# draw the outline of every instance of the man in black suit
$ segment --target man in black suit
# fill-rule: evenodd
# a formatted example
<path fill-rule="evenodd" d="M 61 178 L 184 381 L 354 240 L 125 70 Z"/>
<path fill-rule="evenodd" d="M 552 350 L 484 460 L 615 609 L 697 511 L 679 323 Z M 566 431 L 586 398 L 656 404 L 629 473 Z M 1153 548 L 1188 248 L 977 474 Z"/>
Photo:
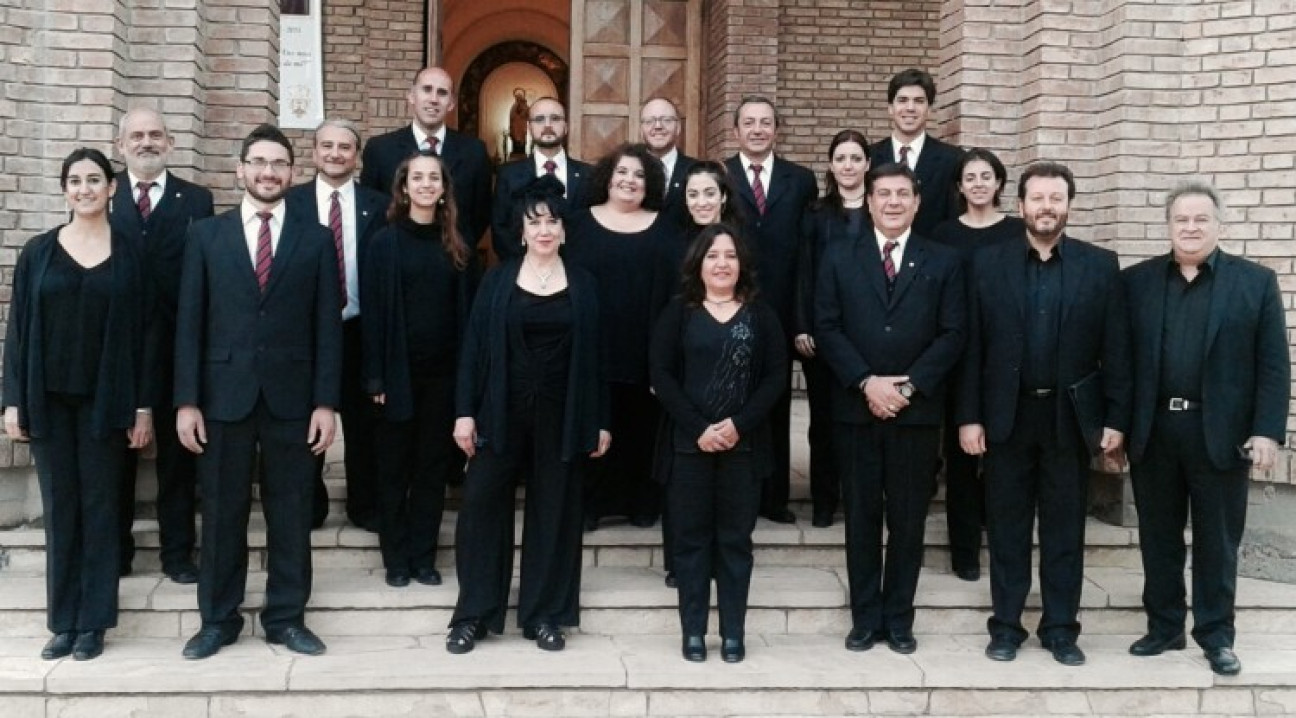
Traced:
<path fill-rule="evenodd" d="M 456 106 L 453 83 L 448 73 L 437 67 L 428 67 L 418 73 L 406 97 L 413 117 L 411 125 L 373 138 L 363 150 L 360 184 L 388 195 L 392 194 L 391 183 L 397 166 L 405 159 L 422 149 L 430 149 L 442 157 L 447 165 L 459 215 L 459 227 L 464 240 L 474 248 L 490 222 L 489 212 L 491 197 L 491 165 L 485 146 L 480 139 L 451 130 L 444 123 Z"/>
<path fill-rule="evenodd" d="M 261 619 L 267 641 L 303 654 L 318 655 L 326 647 L 304 624 L 304 610 L 311 591 L 310 529 L 315 457 L 326 450 L 334 438 L 342 359 L 339 282 L 332 234 L 309 217 L 287 211 L 283 198 L 292 173 L 292 150 L 288 139 L 273 125 L 260 125 L 242 143 L 237 173 L 246 191 L 238 208 L 193 225 L 186 246 L 177 320 L 175 398 L 179 441 L 195 455 L 203 499 L 203 527 L 198 598 L 203 627 L 186 644 L 182 655 L 193 660 L 209 657 L 236 640 L 244 623 L 239 611 L 244 595 L 247 565 L 247 526 L 255 464 L 260 452 L 262 501 L 267 527 L 268 575 Z"/>
<path fill-rule="evenodd" d="M 684 198 L 686 176 L 696 160 L 680 152 L 678 147 L 681 125 L 678 109 L 672 101 L 662 96 L 648 100 L 641 109 L 640 116 L 641 141 L 649 148 L 652 155 L 662 162 L 666 179 L 666 192 L 661 212 L 676 225 L 683 227 L 688 216 Z"/>
<path fill-rule="evenodd" d="M 1086 658 L 1076 643 L 1081 627 L 1077 620 L 1083 580 L 1084 540 L 1091 441 L 1111 458 L 1118 458 L 1129 423 L 1130 379 L 1129 324 L 1116 254 L 1064 235 L 1075 184 L 1070 170 L 1060 164 L 1041 162 L 1027 167 L 1018 185 L 1026 237 L 985 248 L 975 257 L 969 285 L 969 345 L 964 359 L 956 412 L 961 448 L 970 455 L 984 455 L 988 539 L 993 607 L 986 655 L 993 660 L 1011 661 L 1027 635 L 1020 618 L 1031 586 L 1032 531 L 1038 510 L 1041 591 L 1043 610 L 1038 633 L 1041 642 L 1062 665 L 1081 665 Z M 1091 404 L 1096 415 L 1082 424 L 1076 416 Z M 1088 402 L 1073 400 L 1073 394 L 1094 397 Z"/>
<path fill-rule="evenodd" d="M 376 532 L 375 459 L 372 433 L 375 425 L 372 402 L 363 390 L 361 379 L 361 308 L 359 304 L 359 273 L 370 238 L 386 225 L 386 210 L 390 200 L 386 195 L 355 183 L 354 175 L 362 143 L 357 126 L 347 120 L 327 119 L 316 128 L 312 156 L 317 171 L 314 180 L 291 188 L 285 196 L 288 207 L 330 229 L 337 258 L 341 312 L 343 324 L 342 392 L 339 409 L 345 433 L 346 514 L 353 525 Z M 317 462 L 312 524 L 316 529 L 322 525 L 328 510 L 328 496 L 323 480 L 324 456 L 320 455 Z"/>
<path fill-rule="evenodd" d="M 866 175 L 866 196 L 874 227 L 860 243 L 834 243 L 822 258 L 815 294 L 815 334 L 819 352 L 838 381 L 833 397 L 834 439 L 842 479 L 852 628 L 845 641 L 846 649 L 863 652 L 882 639 L 897 653 L 912 653 L 917 645 L 913 635 L 914 597 L 922 563 L 926 514 L 935 474 L 946 382 L 964 347 L 966 323 L 964 277 L 959 253 L 924 238 L 910 228 L 920 203 L 916 178 L 908 167 L 894 163 L 873 167 Z M 881 545 L 884 520 L 888 535 L 884 565 Z"/>
<path fill-rule="evenodd" d="M 1193 638 L 1203 649 L 1214 673 L 1236 675 L 1242 666 L 1233 650 L 1237 557 L 1245 522 L 1250 469 L 1271 470 L 1285 436 L 1290 395 L 1291 368 L 1282 297 L 1274 271 L 1218 249 L 1224 206 L 1218 191 L 1204 182 L 1188 182 L 1171 191 L 1166 200 L 1171 253 L 1136 264 L 1123 273 L 1131 305 L 1135 386 L 1129 452 L 1145 576 L 1143 596 L 1149 632 L 1129 647 L 1133 655 L 1148 656 L 1185 648 L 1184 532 L 1191 509 Z"/>
<path fill-rule="evenodd" d="M 920 183 L 921 203 L 914 224 L 914 231 L 927 236 L 940 222 L 958 217 L 959 211 L 955 193 L 956 174 L 962 151 L 928 134 L 926 130 L 931 106 L 936 96 L 935 83 L 929 73 L 917 69 L 908 69 L 894 75 L 888 86 L 888 113 L 892 121 L 892 133 L 890 137 L 874 144 L 870 149 L 870 159 L 873 166 L 899 161 L 913 169 Z"/>
<path fill-rule="evenodd" d="M 591 169 L 589 165 L 568 156 L 564 148 L 568 132 L 568 123 L 565 107 L 555 98 L 545 97 L 536 100 L 529 109 L 528 125 L 533 149 L 532 156 L 505 164 L 499 168 L 496 182 L 491 221 L 492 245 L 498 258 L 503 259 L 521 255 L 523 251 L 519 227 L 511 227 L 516 193 L 537 177 L 551 174 L 561 181 L 566 189 L 565 194 L 572 212 L 586 207 L 586 185 Z"/>
<path fill-rule="evenodd" d="M 174 425 L 175 413 L 171 399 L 176 312 L 186 233 L 193 222 L 213 215 L 213 193 L 167 171 L 167 161 L 174 144 L 161 116 L 155 110 L 139 108 L 128 111 L 122 118 L 116 144 L 127 168 L 116 176 L 116 193 L 111 203 L 110 220 L 113 230 L 137 242 L 145 263 L 146 280 L 151 284 L 155 310 L 153 323 L 158 343 L 158 400 L 153 409 L 155 426 L 164 428 L 156 433 L 157 516 L 160 535 L 160 554 L 163 572 L 176 583 L 193 584 L 199 579 L 193 556 L 195 545 L 195 480 L 193 456 L 182 450 L 173 432 L 166 428 Z M 135 513 L 137 452 L 131 450 L 122 477 L 120 499 L 121 541 L 120 575 L 130 575 L 134 549 L 132 530 Z"/>
<path fill-rule="evenodd" d="M 737 189 L 738 198 L 745 206 L 744 236 L 756 257 L 762 299 L 776 310 L 784 329 L 793 327 L 792 312 L 796 281 L 797 256 L 802 243 L 802 220 L 811 203 L 818 197 L 818 187 L 812 172 L 806 168 L 775 155 L 774 150 L 779 124 L 778 114 L 772 101 L 764 96 L 744 97 L 734 112 L 734 136 L 739 146 L 739 153 L 724 162 Z M 794 523 L 796 518 L 787 506 L 789 495 L 789 437 L 791 381 L 788 388 L 771 413 L 770 421 L 773 438 L 773 472 L 765 478 L 760 515 L 779 523 Z"/>

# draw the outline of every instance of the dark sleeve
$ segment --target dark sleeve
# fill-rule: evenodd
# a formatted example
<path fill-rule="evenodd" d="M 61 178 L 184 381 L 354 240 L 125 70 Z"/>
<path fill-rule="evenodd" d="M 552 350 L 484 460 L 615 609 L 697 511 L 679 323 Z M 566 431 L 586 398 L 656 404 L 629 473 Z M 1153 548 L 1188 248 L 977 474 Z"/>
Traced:
<path fill-rule="evenodd" d="M 361 162 L 362 166 L 358 182 L 362 186 L 370 188 L 381 192 L 386 190 L 379 176 L 379 164 L 377 146 L 378 148 L 380 138 L 374 138 L 374 140 L 366 144 L 362 152 Z"/>
<path fill-rule="evenodd" d="M 209 189 L 199 187 L 197 208 L 194 215 L 191 219 L 195 221 L 201 219 L 205 219 L 214 215 L 213 196 Z"/>
<path fill-rule="evenodd" d="M 385 393 L 386 335 L 391 309 L 388 302 L 390 282 L 394 279 L 390 276 L 392 243 L 395 238 L 393 233 L 385 229 L 374 236 L 369 244 L 364 261 L 360 263 L 361 273 L 359 278 L 360 306 L 364 308 L 364 320 L 361 324 L 362 334 L 361 386 L 365 396 L 375 396 Z"/>
<path fill-rule="evenodd" d="M 947 270 L 942 285 L 937 334 L 933 340 L 910 366 L 906 373 L 917 391 L 931 395 L 937 386 L 947 379 L 959 361 L 965 347 L 967 316 L 965 280 L 961 257 L 950 249 L 945 260 Z"/>
<path fill-rule="evenodd" d="M 139 323 L 140 341 L 135 358 L 136 374 L 135 379 L 137 391 L 136 408 L 151 408 L 157 404 L 161 389 L 158 385 L 159 371 L 161 364 L 161 350 L 160 323 L 157 316 L 156 305 L 159 299 L 156 284 L 147 279 L 147 267 L 142 252 L 138 251 L 127 238 L 123 237 L 120 244 L 131 257 L 135 268 L 136 295 L 139 305 L 133 308 L 135 321 Z"/>
<path fill-rule="evenodd" d="M 31 242 L 20 253 L 14 272 L 4 350 L 3 395 L 3 407 L 15 407 L 19 408 L 20 425 L 25 426 L 26 402 L 25 390 L 27 377 L 26 350 L 29 316 L 28 298 L 31 267 Z"/>
<path fill-rule="evenodd" d="M 1104 426 L 1128 434 L 1131 423 L 1133 378 L 1130 316 L 1127 308 L 1125 287 L 1120 277 L 1119 261 L 1115 253 L 1105 253 L 1101 258 L 1107 266 L 1104 271 L 1108 278 L 1101 355 L 1101 368 L 1105 398 Z"/>
<path fill-rule="evenodd" d="M 202 347 L 205 320 L 207 289 L 207 278 L 203 236 L 206 232 L 206 225 L 218 220 L 207 220 L 191 225 L 186 239 L 177 310 L 174 358 L 174 407 L 198 406 L 200 401 L 200 379 Z"/>
<path fill-rule="evenodd" d="M 710 424 L 685 394 L 680 373 L 683 365 L 681 334 L 687 310 L 682 300 L 675 300 L 661 313 L 652 335 L 649 360 L 650 382 L 654 393 L 671 418 L 688 436 L 700 437 Z"/>
<path fill-rule="evenodd" d="M 1266 269 L 1264 293 L 1261 306 L 1256 341 L 1256 379 L 1254 404 L 1255 408 L 1250 435 L 1267 437 L 1277 442 L 1280 446 L 1284 445 L 1291 391 L 1291 364 L 1281 292 L 1274 271 Z"/>
<path fill-rule="evenodd" d="M 956 387 L 954 421 L 956 425 L 983 424 L 981 397 L 983 350 L 980 289 L 978 280 L 981 262 L 974 257 L 966 280 L 967 330 L 967 339 L 962 358 L 958 366 L 959 375 Z"/>
<path fill-rule="evenodd" d="M 812 322 L 815 278 L 815 258 L 817 253 L 820 221 L 818 212 L 808 212 L 803 216 L 801 234 L 801 244 L 797 257 L 796 288 L 794 296 L 793 321 L 793 335 L 813 334 Z"/>
<path fill-rule="evenodd" d="M 516 242 L 519 238 L 512 236 L 510 229 L 514 207 L 512 195 L 514 189 L 510 179 L 512 172 L 502 170 L 498 176 L 492 206 L 491 220 L 492 246 L 498 258 L 503 259 L 521 254 L 521 249 Z"/>
<path fill-rule="evenodd" d="M 495 287 L 502 272 L 499 267 L 487 273 L 474 301 L 463 338 L 457 372 L 455 407 L 457 417 L 476 417 L 484 391 L 484 379 L 490 368 L 486 351 L 489 344 L 490 311 Z"/>
<path fill-rule="evenodd" d="M 315 341 L 313 407 L 318 408 L 337 408 L 340 402 L 342 350 L 342 333 L 336 251 L 327 230 L 316 224 L 311 227 L 312 231 L 305 239 L 314 239 L 317 247 L 317 287 L 315 295 Z"/>
<path fill-rule="evenodd" d="M 761 344 L 764 355 L 761 365 L 761 374 L 753 391 L 739 413 L 732 417 L 740 438 L 767 420 L 775 405 L 786 390 L 788 378 L 788 360 L 786 342 L 781 341 L 784 334 L 776 313 L 765 304 L 757 304 L 753 307 L 757 314 L 759 333 L 757 339 Z"/>
<path fill-rule="evenodd" d="M 814 294 L 815 300 L 814 334 L 818 354 L 825 360 L 842 386 L 855 390 L 864 379 L 873 373 L 868 363 L 847 336 L 843 321 L 842 305 L 844 288 L 840 285 L 836 266 L 841 244 L 826 251 L 821 260 Z"/>
<path fill-rule="evenodd" d="M 471 173 L 471 183 L 467 188 L 466 197 L 457 198 L 461 212 L 466 202 L 470 209 L 471 215 L 470 236 L 467 244 L 475 248 L 490 222 L 492 168 L 483 143 L 475 139 L 471 142 L 473 171 Z"/>

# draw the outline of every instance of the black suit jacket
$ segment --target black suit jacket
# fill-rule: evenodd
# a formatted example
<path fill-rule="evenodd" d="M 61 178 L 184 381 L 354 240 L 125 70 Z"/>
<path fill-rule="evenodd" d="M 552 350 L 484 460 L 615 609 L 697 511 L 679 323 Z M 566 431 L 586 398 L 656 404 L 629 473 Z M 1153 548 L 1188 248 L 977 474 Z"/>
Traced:
<path fill-rule="evenodd" d="M 815 291 L 823 258 L 828 247 L 839 243 L 850 242 L 849 219 L 843 212 L 833 207 L 823 206 L 806 213 L 802 228 L 803 243 L 798 256 L 797 279 L 797 291 L 794 304 L 793 325 L 790 332 L 793 336 L 814 333 L 814 313 Z M 874 234 L 866 209 L 860 232 L 860 237 L 873 242 Z"/>
<path fill-rule="evenodd" d="M 317 407 L 337 407 L 339 403 L 342 347 L 336 256 L 331 233 L 316 221 L 287 210 L 265 293 L 259 289 L 243 230 L 239 207 L 195 224 L 190 231 L 181 284 L 176 340 L 174 401 L 177 406 L 198 406 L 208 420 L 238 422 L 250 414 L 262 395 L 271 414 L 280 420 L 303 420 Z"/>
<path fill-rule="evenodd" d="M 460 220 L 458 224 L 465 242 L 474 248 L 489 224 L 492 170 L 485 146 L 480 139 L 447 128 L 445 139 L 438 151 L 448 166 Z M 396 168 L 402 161 L 418 152 L 418 146 L 411 126 L 406 126 L 373 138 L 364 146 L 359 184 L 394 197 L 391 185 Z"/>
<path fill-rule="evenodd" d="M 1067 388 L 1097 371 L 1101 377 L 1104 397 L 1104 426 L 1127 433 L 1130 423 L 1131 378 L 1129 321 L 1116 253 L 1063 235 L 1056 251 L 1061 252 L 1062 280 L 1057 379 L 1057 438 L 1062 447 L 1081 446 L 1083 438 Z M 969 343 L 962 371 L 956 414 L 957 425 L 983 424 L 988 442 L 1005 442 L 1012 434 L 1021 389 L 1020 372 L 1024 359 L 1024 336 L 1026 329 L 1027 239 L 988 246 L 975 254 L 969 284 Z"/>
<path fill-rule="evenodd" d="M 1251 436 L 1262 436 L 1284 444 L 1290 396 L 1291 366 L 1282 298 L 1274 271 L 1220 250 L 1215 266 L 1204 353 L 1201 394 L 1202 408 L 1207 453 L 1217 469 L 1224 470 L 1245 465 L 1235 450 Z M 1125 269 L 1124 278 L 1130 302 L 1133 343 L 1134 396 L 1132 429 L 1127 446 L 1131 460 L 1138 463 L 1144 455 L 1162 397 L 1157 396 L 1160 385 L 1165 296 L 1172 258 L 1163 255 Z"/>
<path fill-rule="evenodd" d="M 496 178 L 491 221 L 492 245 L 499 259 L 522 255 L 521 238 L 513 225 L 514 194 L 537 177 L 533 155 L 508 163 L 499 168 Z M 588 207 L 589 192 L 588 183 L 592 170 L 591 165 L 567 156 L 567 174 L 566 197 L 569 209 L 569 217 Z"/>
<path fill-rule="evenodd" d="M 762 300 L 775 309 L 785 330 L 793 326 L 792 320 L 798 256 L 802 243 L 802 224 L 804 215 L 818 194 L 818 187 L 812 171 L 781 157 L 775 157 L 772 177 L 766 185 L 766 212 L 762 216 L 758 211 L 751 185 L 747 178 L 740 156 L 735 155 L 724 161 L 737 191 L 737 200 L 743 204 L 745 238 L 757 261 L 757 276 Z"/>
<path fill-rule="evenodd" d="M 928 134 L 925 140 L 914 171 L 920 182 L 920 205 L 913 226 L 915 232 L 928 236 L 941 222 L 958 217 L 960 213 L 956 193 L 955 176 L 963 151 Z M 871 167 L 896 162 L 890 136 L 873 145 L 869 151 Z"/>
<path fill-rule="evenodd" d="M 857 242 L 836 242 L 825 249 L 815 293 L 814 332 L 818 353 L 838 379 L 833 401 L 834 421 L 861 425 L 876 422 L 859 387 L 868 376 L 909 376 L 916 390 L 907 407 L 891 420 L 902 425 L 937 426 L 942 419 L 947 379 L 963 352 L 967 324 L 964 272 L 958 252 L 911 233 L 903 253 L 893 291 L 888 295 L 882 259 L 871 231 Z"/>
<path fill-rule="evenodd" d="M 682 153 L 678 153 L 672 173 L 666 180 L 666 193 L 661 211 L 675 226 L 687 228 L 689 217 L 685 203 L 686 180 L 689 171 L 697 160 Z"/>
<path fill-rule="evenodd" d="M 355 184 L 355 213 L 357 278 L 364 266 L 368 246 L 372 237 L 387 225 L 386 212 L 391 198 L 375 190 Z M 319 224 L 319 209 L 316 191 L 316 179 L 290 188 L 285 196 L 288 211 L 301 213 L 303 219 Z"/>

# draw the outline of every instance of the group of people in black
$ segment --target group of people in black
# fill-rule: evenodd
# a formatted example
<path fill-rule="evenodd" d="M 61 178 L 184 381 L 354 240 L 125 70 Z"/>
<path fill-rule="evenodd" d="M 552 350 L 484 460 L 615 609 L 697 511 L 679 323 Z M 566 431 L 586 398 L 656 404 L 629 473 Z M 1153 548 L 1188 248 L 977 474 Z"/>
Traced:
<path fill-rule="evenodd" d="M 185 658 L 205 659 L 240 637 L 252 485 L 259 485 L 267 526 L 265 639 L 306 655 L 326 650 L 303 620 L 311 586 L 310 532 L 328 512 L 321 468 L 339 413 L 346 433 L 347 518 L 378 535 L 388 585 L 441 584 L 436 558 L 447 483 L 463 478 L 454 563 L 460 589 L 445 648 L 460 655 L 504 628 L 513 571 L 515 486 L 526 483 L 517 625 L 542 650 L 561 650 L 579 618 L 582 533 L 617 515 L 644 529 L 662 522 L 668 584 L 678 590 L 683 658 L 704 661 L 712 580 L 716 585 L 722 659 L 741 662 L 756 519 L 794 523 L 788 504 L 790 360 L 801 362 L 809 395 L 812 526 L 829 527 L 844 507 L 852 627 L 844 647 L 914 652 L 914 609 L 928 507 L 943 466 L 953 572 L 979 581 L 982 528 L 988 529 L 992 601 L 987 657 L 1011 661 L 1028 635 L 1021 618 L 1031 580 L 1032 533 L 1039 515 L 1042 644 L 1061 664 L 1078 665 L 1087 472 L 1094 455 L 1131 463 L 1147 579 L 1148 633 L 1129 649 L 1145 656 L 1185 647 L 1184 523 L 1194 519 L 1194 636 L 1217 673 L 1237 673 L 1232 611 L 1249 468 L 1273 466 L 1286 426 L 1290 371 L 1281 301 L 1274 272 L 1219 250 L 1224 202 L 1209 184 L 1185 183 L 1165 199 L 1172 252 L 1121 271 L 1115 254 L 1065 234 L 1076 179 L 1063 164 L 1036 162 L 1018 180 L 1019 219 L 999 210 L 1008 173 L 992 151 L 951 147 L 925 132 L 936 85 L 922 70 L 899 72 L 887 87 L 892 136 L 873 145 L 855 129 L 830 139 L 822 197 L 812 172 L 774 153 L 780 116 L 769 98 L 745 97 L 733 113 L 737 154 L 723 162 L 688 158 L 677 149 L 681 119 L 673 102 L 655 97 L 641 108 L 641 143 L 621 145 L 590 167 L 566 154 L 567 112 L 553 97 L 530 104 L 531 156 L 492 171 L 482 142 L 445 127 L 455 99 L 450 75 L 435 67 L 418 72 L 408 94 L 412 123 L 366 143 L 348 120 L 325 120 L 313 137 L 314 180 L 292 188 L 293 146 L 275 126 L 260 125 L 242 141 L 236 173 L 244 190 L 239 206 L 213 218 L 211 194 L 165 169 L 173 141 L 157 112 L 137 108 L 123 116 L 117 146 L 127 168 L 117 174 L 97 149 L 73 151 L 59 175 L 72 218 L 28 243 L 17 262 L 5 351 L 5 431 L 33 442 L 46 518 L 49 640 L 43 657 L 96 658 L 115 622 L 118 579 L 131 571 L 135 450 L 156 441 L 162 569 L 172 581 L 197 584 L 202 627 L 184 646 Z M 489 226 L 497 263 L 482 277 L 475 245 Z M 195 564 L 195 490 L 202 492 L 202 542 Z"/>

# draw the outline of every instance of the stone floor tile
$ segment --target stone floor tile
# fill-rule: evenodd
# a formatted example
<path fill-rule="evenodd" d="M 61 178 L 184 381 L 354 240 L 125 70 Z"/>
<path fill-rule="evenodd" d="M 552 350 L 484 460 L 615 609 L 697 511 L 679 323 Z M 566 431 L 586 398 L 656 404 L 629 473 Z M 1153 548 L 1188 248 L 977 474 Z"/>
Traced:
<path fill-rule="evenodd" d="M 44 661 L 39 656 L 40 648 L 38 645 L 35 651 L 23 656 L 0 656 L 0 694 L 24 692 L 41 692 L 45 687 L 45 682 L 49 675 L 57 666 L 58 661 Z M 22 646 L 27 647 L 28 641 L 24 641 Z M 44 640 L 39 645 L 44 646 Z"/>
<path fill-rule="evenodd" d="M 1087 650 L 1088 662 L 1084 666 L 1070 667 L 1057 664 L 1048 652 L 1029 642 L 1021 649 L 1015 662 L 1009 665 L 979 656 L 971 657 L 958 653 L 920 650 L 911 657 L 924 674 L 924 686 L 928 688 L 1013 689 L 1121 689 L 1204 688 L 1213 684 L 1190 659 L 1183 656 L 1164 656 L 1155 664 L 1130 655 L 1124 651 Z"/>
<path fill-rule="evenodd" d="M 110 642 L 102 656 L 96 660 L 81 662 L 65 659 L 59 661 L 46 680 L 47 691 L 52 694 L 123 693 L 161 693 L 281 691 L 288 685 L 288 671 L 293 659 L 276 656 L 263 641 L 246 638 L 223 649 L 216 656 L 200 661 L 188 661 L 181 656 L 182 642 L 150 639 Z"/>
<path fill-rule="evenodd" d="M 1043 716 L 1088 715 L 1092 712 L 1085 691 L 1073 690 L 1051 691 L 1035 690 L 942 690 L 931 692 L 930 713 L 955 716 L 1000 715 Z"/>
<path fill-rule="evenodd" d="M 1296 715 L 1296 688 L 1283 688 L 1267 689 L 1261 688 L 1255 690 L 1256 710 L 1257 715 L 1268 716 L 1274 716 L 1278 715 L 1287 716 Z"/>
<path fill-rule="evenodd" d="M 321 695 L 282 694 L 278 695 L 225 695 L 212 697 L 208 718 L 481 718 L 485 716 L 478 694 L 470 691 L 462 691 L 427 693 L 417 692 L 378 692 L 374 691 Z"/>
<path fill-rule="evenodd" d="M 1093 690 L 1086 692 L 1094 714 L 1108 716 L 1134 716 L 1176 714 L 1196 714 L 1200 700 L 1200 691 L 1190 689 L 1170 690 L 1148 687 L 1142 690 Z"/>
<path fill-rule="evenodd" d="M 47 718 L 46 709 L 46 699 L 42 696 L 5 696 L 2 701 L 5 718 Z M 195 718 L 201 718 L 201 716 L 195 716 Z"/>
<path fill-rule="evenodd" d="M 50 697 L 47 716 L 51 718 L 204 718 L 208 715 L 208 701 L 207 697 L 185 696 L 149 696 L 145 695 L 123 696 L 97 696 Z"/>
<path fill-rule="evenodd" d="M 491 718 L 550 718 L 556 716 L 567 718 L 606 718 L 615 714 L 613 710 L 621 710 L 620 715 L 642 716 L 646 714 L 646 702 L 642 694 L 638 694 L 640 711 L 627 713 L 636 703 L 618 701 L 618 692 L 606 690 L 512 690 L 508 691 L 482 691 L 480 695 L 484 714 Z"/>
<path fill-rule="evenodd" d="M 930 692 L 915 690 L 872 690 L 867 693 L 868 707 L 868 714 L 874 716 L 917 715 L 927 715 L 930 702 Z M 863 715 L 862 711 L 855 715 Z"/>
<path fill-rule="evenodd" d="M 326 640 L 333 636 L 359 637 L 368 636 L 400 636 L 415 635 L 444 630 L 449 623 L 453 608 L 435 608 L 388 609 L 383 611 L 363 610 L 348 610 L 306 611 L 306 625 Z"/>
<path fill-rule="evenodd" d="M 660 690 L 649 693 L 649 716 L 723 716 L 727 718 L 739 718 L 743 716 L 813 716 L 817 718 L 835 715 L 849 716 L 878 715 L 871 710 L 869 693 L 865 691 L 827 691 L 812 689 L 779 689 L 729 692 L 707 691 Z"/>
<path fill-rule="evenodd" d="M 1253 691 L 1248 688 L 1241 688 L 1233 689 L 1217 686 L 1209 690 L 1202 691 L 1200 695 L 1199 711 L 1204 714 L 1215 714 L 1233 716 L 1254 715 L 1256 702 Z"/>

